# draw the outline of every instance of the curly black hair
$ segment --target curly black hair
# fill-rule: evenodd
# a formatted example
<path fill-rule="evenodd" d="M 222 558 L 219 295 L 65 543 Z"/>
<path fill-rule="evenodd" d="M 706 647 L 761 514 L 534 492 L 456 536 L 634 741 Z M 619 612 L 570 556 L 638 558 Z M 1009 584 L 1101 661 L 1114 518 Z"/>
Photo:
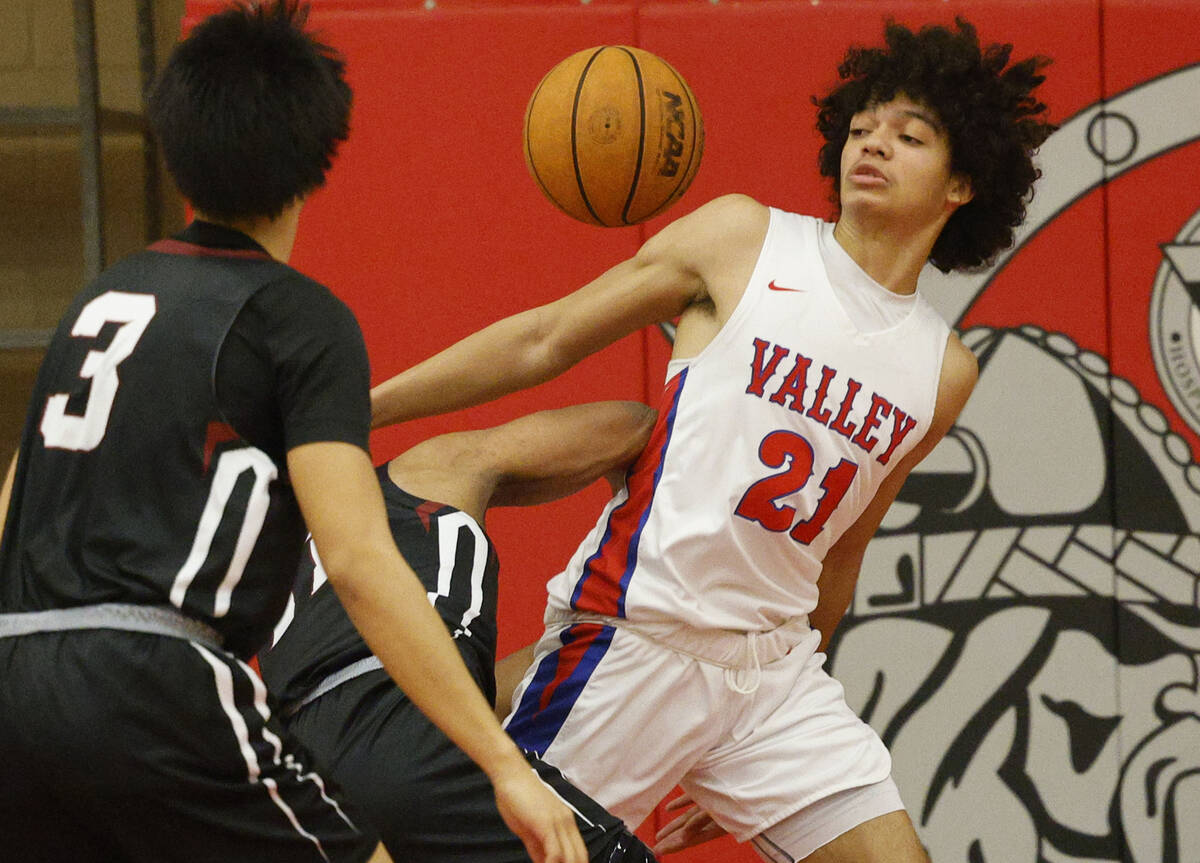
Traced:
<path fill-rule="evenodd" d="M 956 32 L 941 26 L 925 26 L 917 33 L 888 19 L 885 28 L 886 48 L 851 47 L 837 70 L 842 82 L 823 97 L 813 97 L 818 110 L 817 128 L 825 140 L 818 158 L 821 175 L 834 179 L 833 201 L 838 202 L 841 154 L 849 134 L 851 117 L 867 107 L 902 95 L 934 111 L 947 133 L 951 152 L 951 170 L 969 177 L 974 197 L 952 214 L 932 249 L 929 261 L 942 272 L 986 266 L 996 254 L 1013 244 L 1014 231 L 1022 222 L 1040 171 L 1032 162 L 1035 151 L 1057 127 L 1045 119 L 1046 106 L 1032 94 L 1044 80 L 1043 70 L 1051 60 L 1039 55 L 1009 65 L 1012 44 L 993 44 L 981 49 L 975 27 L 962 18 L 956 18 Z"/>
<path fill-rule="evenodd" d="M 168 168 L 184 196 L 203 214 L 228 222 L 247 217 L 276 217 L 293 201 L 322 186 L 338 145 L 348 137 L 352 96 L 341 55 L 304 30 L 309 7 L 295 0 L 264 0 L 260 3 L 236 4 L 203 20 L 172 52 L 151 93 L 148 115 Z"/>

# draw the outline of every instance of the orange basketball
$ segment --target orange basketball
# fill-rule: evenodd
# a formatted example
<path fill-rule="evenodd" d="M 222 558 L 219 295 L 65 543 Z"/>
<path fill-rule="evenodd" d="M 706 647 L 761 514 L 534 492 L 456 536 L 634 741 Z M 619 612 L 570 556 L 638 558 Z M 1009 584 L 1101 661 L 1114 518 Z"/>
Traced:
<path fill-rule="evenodd" d="M 683 195 L 698 171 L 703 148 L 703 128 L 699 110 L 689 86 L 669 64 L 651 52 L 628 46 L 598 46 L 572 54 L 549 71 L 535 90 L 527 107 L 524 131 L 524 151 L 528 169 L 544 195 L 562 211 L 583 222 L 607 227 L 634 225 L 663 212 Z"/>

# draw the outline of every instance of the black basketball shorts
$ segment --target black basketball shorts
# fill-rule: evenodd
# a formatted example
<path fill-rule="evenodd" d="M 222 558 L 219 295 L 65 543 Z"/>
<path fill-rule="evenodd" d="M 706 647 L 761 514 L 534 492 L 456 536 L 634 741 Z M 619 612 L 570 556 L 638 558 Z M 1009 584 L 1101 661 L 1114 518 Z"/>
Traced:
<path fill-rule="evenodd" d="M 300 741 L 327 768 L 330 775 L 377 828 L 394 859 L 427 863 L 529 863 L 523 845 L 501 820 L 489 778 L 405 697 L 383 671 L 374 671 L 344 683 L 305 706 L 288 722 Z M 655 859 L 651 851 L 615 817 L 567 781 L 557 769 L 531 755 L 526 756 L 541 778 L 575 811 L 577 822 L 593 863 L 644 863 Z"/>
<path fill-rule="evenodd" d="M 361 828 L 268 711 L 265 687 L 252 669 L 228 655 L 182 639 L 112 630 L 83 630 L 0 638 L 0 836 L 0 858 L 16 861 L 227 863 L 270 860 L 285 863 L 359 863 L 369 857 L 378 841 L 374 833 Z"/>

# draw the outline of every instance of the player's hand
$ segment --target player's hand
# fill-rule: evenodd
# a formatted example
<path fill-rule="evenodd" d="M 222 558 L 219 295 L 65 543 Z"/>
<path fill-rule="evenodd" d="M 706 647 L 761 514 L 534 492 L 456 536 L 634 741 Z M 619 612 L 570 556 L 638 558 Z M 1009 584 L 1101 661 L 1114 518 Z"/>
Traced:
<path fill-rule="evenodd" d="M 726 831 L 718 825 L 707 813 L 694 803 L 686 792 L 664 804 L 664 811 L 682 811 L 679 815 L 662 827 L 656 834 L 653 850 L 656 855 L 663 855 L 680 851 L 726 835 Z"/>
<path fill-rule="evenodd" d="M 521 840 L 534 863 L 588 863 L 588 854 L 571 811 L 542 781 L 530 766 L 526 764 L 492 779 L 498 808 L 505 823 Z"/>

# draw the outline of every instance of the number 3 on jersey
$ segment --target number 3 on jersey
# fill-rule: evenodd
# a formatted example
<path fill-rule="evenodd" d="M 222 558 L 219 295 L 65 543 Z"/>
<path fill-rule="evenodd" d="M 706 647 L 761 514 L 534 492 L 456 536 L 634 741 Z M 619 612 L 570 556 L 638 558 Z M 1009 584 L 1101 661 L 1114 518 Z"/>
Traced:
<path fill-rule="evenodd" d="M 48 399 L 40 428 L 46 447 L 79 451 L 93 450 L 103 438 L 119 383 L 117 366 L 131 354 L 156 311 L 155 298 L 150 295 L 108 291 L 92 300 L 84 306 L 71 331 L 72 336 L 95 338 L 107 322 L 121 324 L 106 350 L 91 350 L 86 356 L 79 372 L 80 377 L 92 381 L 83 416 L 66 413 L 69 397 L 68 393 L 54 393 Z"/>
<path fill-rule="evenodd" d="M 843 459 L 826 473 L 819 484 L 823 493 L 811 517 L 793 523 L 797 510 L 792 506 L 776 503 L 779 499 L 801 490 L 813 477 L 814 454 L 811 444 L 803 437 L 791 431 L 775 430 L 762 439 L 758 453 L 761 463 L 773 469 L 788 465 L 784 471 L 763 478 L 748 488 L 735 510 L 737 515 L 760 524 L 771 532 L 789 531 L 789 535 L 798 542 L 807 545 L 815 539 L 844 496 L 858 470 L 857 463 Z"/>

